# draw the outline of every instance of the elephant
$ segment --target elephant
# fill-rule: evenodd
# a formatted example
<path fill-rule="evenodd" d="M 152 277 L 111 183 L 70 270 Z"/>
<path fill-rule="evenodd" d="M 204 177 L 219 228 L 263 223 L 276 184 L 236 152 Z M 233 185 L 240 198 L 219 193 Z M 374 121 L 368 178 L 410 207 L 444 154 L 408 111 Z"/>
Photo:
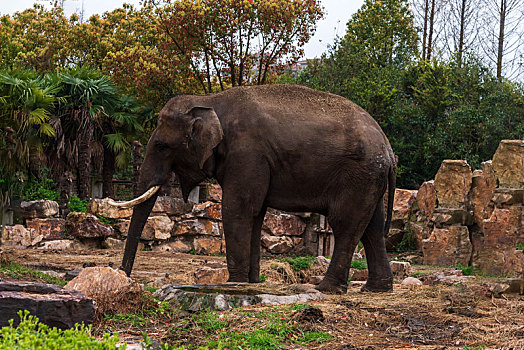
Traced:
<path fill-rule="evenodd" d="M 296 85 L 235 86 L 217 94 L 203 95 L 181 95 L 171 98 L 160 112 L 157 126 L 149 140 L 139 178 L 140 197 L 120 206 L 134 206 L 121 268 L 130 275 L 142 230 L 155 202 L 159 188 L 167 183 L 174 172 L 180 182 L 183 198 L 187 202 L 190 191 L 206 178 L 215 178 L 223 190 L 222 213 L 229 282 L 259 282 L 261 245 L 261 228 L 267 207 L 290 212 L 313 212 L 327 216 L 335 238 L 334 253 L 324 278 L 316 288 L 321 291 L 331 293 L 346 293 L 349 271 L 354 250 L 360 239 L 365 249 L 370 276 L 361 290 L 379 292 L 392 290 L 393 277 L 385 247 L 385 236 L 390 226 L 396 178 L 395 156 L 387 138 L 375 120 L 359 106 L 340 96 Z M 383 200 L 387 191 L 387 214 Z"/>

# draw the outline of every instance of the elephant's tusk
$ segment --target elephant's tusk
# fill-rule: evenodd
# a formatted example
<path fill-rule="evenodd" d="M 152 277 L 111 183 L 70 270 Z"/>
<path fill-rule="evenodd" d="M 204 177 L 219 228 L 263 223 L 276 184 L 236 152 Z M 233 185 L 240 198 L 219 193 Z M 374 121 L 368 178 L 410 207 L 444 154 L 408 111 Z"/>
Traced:
<path fill-rule="evenodd" d="M 116 207 L 129 208 L 130 208 L 143 202 L 147 200 L 153 196 L 160 188 L 162 186 L 158 185 L 150 188 L 144 193 L 140 196 L 136 198 L 129 201 L 123 202 L 118 202 L 118 203 L 112 200 L 108 201 L 108 204 Z"/>

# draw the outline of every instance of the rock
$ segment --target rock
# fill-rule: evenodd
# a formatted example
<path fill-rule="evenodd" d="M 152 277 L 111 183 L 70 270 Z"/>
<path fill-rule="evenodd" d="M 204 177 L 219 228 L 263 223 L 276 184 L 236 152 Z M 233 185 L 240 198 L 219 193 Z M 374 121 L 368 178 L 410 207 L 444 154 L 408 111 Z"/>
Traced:
<path fill-rule="evenodd" d="M 476 277 L 474 276 L 461 276 L 449 275 L 447 276 L 443 276 L 437 281 L 439 282 L 446 285 L 452 285 L 460 283 L 461 284 L 466 284 L 476 279 Z"/>
<path fill-rule="evenodd" d="M 67 290 L 55 285 L 32 283 L 22 283 L 0 282 L 0 322 L 0 327 L 9 326 L 9 320 L 13 318 L 15 327 L 19 324 L 19 318 L 17 314 L 18 310 L 28 310 L 30 314 L 38 317 L 40 322 L 52 327 L 67 329 L 74 327 L 75 323 L 91 324 L 93 322 L 95 309 L 93 300 L 86 297 L 79 291 Z"/>
<path fill-rule="evenodd" d="M 285 235 L 292 236 L 300 236 L 304 233 L 306 226 L 303 220 L 299 217 L 294 215 L 286 214 L 282 213 L 278 215 L 268 212 L 265 217 L 263 224 L 262 229 L 268 233 L 274 236 L 281 236 Z"/>
<path fill-rule="evenodd" d="M 424 223 L 418 222 L 408 222 L 408 229 L 410 233 L 414 236 L 416 244 L 416 249 L 421 251 L 423 246 L 423 240 L 427 239 L 429 236 L 429 230 L 428 226 Z"/>
<path fill-rule="evenodd" d="M 1 232 L 0 243 L 3 245 L 15 247 L 23 249 L 37 244 L 43 239 L 43 236 L 36 233 L 34 229 L 27 229 L 21 225 L 16 225 L 12 226 L 3 226 Z"/>
<path fill-rule="evenodd" d="M 59 213 L 59 207 L 57 202 L 49 200 L 37 200 L 33 201 L 22 201 L 20 205 L 21 213 L 20 213 L 22 217 L 27 219 L 36 218 L 46 218 L 54 216 Z"/>
<path fill-rule="evenodd" d="M 189 213 L 192 211 L 193 205 L 192 203 L 185 203 L 182 198 L 176 198 L 169 196 L 158 196 L 154 206 L 152 210 L 153 213 L 164 213 L 168 215 L 175 215 L 177 216 Z"/>
<path fill-rule="evenodd" d="M 501 295 L 507 291 L 510 287 L 510 285 L 508 284 L 498 283 L 492 282 L 488 282 L 487 285 L 489 291 L 493 296 L 497 297 L 501 297 Z"/>
<path fill-rule="evenodd" d="M 472 175 L 471 168 L 467 162 L 463 160 L 444 160 L 435 177 L 434 186 L 437 194 L 438 206 L 442 208 L 448 208 L 465 209 L 468 201 L 468 196 L 472 182 Z"/>
<path fill-rule="evenodd" d="M 524 204 L 524 189 L 516 189 L 498 188 L 493 191 L 493 195 L 491 200 L 497 208 L 505 208 L 516 205 L 516 206 Z"/>
<path fill-rule="evenodd" d="M 93 296 L 95 299 L 126 291 L 137 288 L 138 285 L 130 278 L 126 276 L 124 272 L 120 270 L 115 270 L 109 267 L 88 267 L 83 269 L 79 272 L 78 276 L 74 278 L 65 285 L 64 289 L 72 289 L 81 291 L 84 295 Z"/>
<path fill-rule="evenodd" d="M 423 241 L 424 264 L 429 265 L 454 266 L 457 264 L 461 264 L 463 266 L 467 266 L 471 257 L 472 251 L 472 245 L 470 241 L 468 228 L 464 226 L 452 226 L 447 228 L 434 228 L 429 238 Z"/>
<path fill-rule="evenodd" d="M 489 219 L 484 220 L 483 225 L 483 236 L 475 246 L 475 252 L 473 256 L 473 266 L 477 267 L 484 273 L 492 275 L 504 275 L 515 276 L 524 274 L 524 251 L 516 249 L 517 243 L 523 231 L 524 210 L 522 206 L 512 206 L 507 209 L 503 209 L 495 208 Z"/>
<path fill-rule="evenodd" d="M 127 237 L 128 232 L 129 228 L 130 220 L 118 220 L 111 226 L 114 228 L 115 232 L 119 233 L 122 237 Z"/>
<path fill-rule="evenodd" d="M 221 247 L 222 243 L 220 239 L 214 238 L 195 238 L 193 244 L 196 254 L 203 255 L 220 254 L 222 251 Z"/>
<path fill-rule="evenodd" d="M 173 232 L 173 236 L 186 235 L 206 235 L 221 236 L 222 228 L 221 223 L 215 222 L 208 219 L 200 218 L 196 218 L 198 219 L 188 220 L 176 222 Z"/>
<path fill-rule="evenodd" d="M 261 294 L 256 296 L 261 300 L 259 301 L 261 304 L 272 305 L 292 304 L 297 303 L 305 303 L 310 301 L 324 299 L 325 295 L 321 293 L 304 293 L 300 294 L 286 296 L 282 296 L 267 294 Z"/>
<path fill-rule="evenodd" d="M 366 281 L 368 278 L 368 270 L 366 269 L 360 270 L 362 269 L 357 269 L 351 268 L 350 270 L 349 277 L 351 280 L 358 281 Z"/>
<path fill-rule="evenodd" d="M 266 248 L 269 252 L 275 254 L 279 254 L 286 253 L 292 250 L 294 246 L 291 238 L 287 236 L 282 236 L 280 237 L 267 235 L 263 235 L 261 240 L 262 242 L 262 246 Z"/>
<path fill-rule="evenodd" d="M 353 260 L 362 260 L 363 258 L 363 257 L 360 253 L 356 252 L 357 253 L 353 253 L 352 261 Z M 357 248 L 358 250 L 358 247 Z"/>
<path fill-rule="evenodd" d="M 505 291 L 508 293 L 516 293 L 522 295 L 524 295 L 524 279 L 522 278 L 511 278 L 509 279 L 503 280 L 502 282 L 508 285 L 509 285 L 509 288 Z"/>
<path fill-rule="evenodd" d="M 411 272 L 411 265 L 409 262 L 391 261 L 390 264 L 393 274 L 396 277 L 403 278 L 408 276 Z"/>
<path fill-rule="evenodd" d="M 196 271 L 194 274 L 196 284 L 222 284 L 228 282 L 229 274 L 226 266 L 218 267 L 204 266 Z"/>
<path fill-rule="evenodd" d="M 148 218 L 146 223 L 142 232 L 141 239 L 146 240 L 166 240 L 171 238 L 171 232 L 175 223 L 166 215 L 160 215 L 158 216 L 152 216 Z"/>
<path fill-rule="evenodd" d="M 507 188 L 524 189 L 524 140 L 502 140 L 499 145 L 493 157 L 493 170 L 494 170 L 500 187 Z"/>
<path fill-rule="evenodd" d="M 473 213 L 475 221 L 480 228 L 482 228 L 483 220 L 488 218 L 491 214 L 492 208 L 488 207 L 497 184 L 491 161 L 482 162 L 481 170 L 474 170 L 472 178 L 472 186 L 470 194 L 470 198 L 473 209 Z"/>
<path fill-rule="evenodd" d="M 403 239 L 405 233 L 402 229 L 396 228 L 390 228 L 388 233 L 385 239 L 386 247 L 387 251 L 395 251 Z"/>
<path fill-rule="evenodd" d="M 118 250 L 123 250 L 125 246 L 125 241 L 110 237 L 109 237 L 105 239 L 102 245 L 103 247 L 107 249 Z"/>
<path fill-rule="evenodd" d="M 51 241 L 47 241 L 42 243 L 37 249 L 44 249 L 52 250 L 50 249 L 57 250 L 64 250 L 73 249 L 75 245 L 75 241 L 73 240 L 53 240 Z"/>
<path fill-rule="evenodd" d="M 436 227 L 441 228 L 446 226 L 457 225 L 464 225 L 468 226 L 474 224 L 474 218 L 472 214 L 464 209 L 448 208 L 436 208 L 433 213 L 432 220 Z"/>
<path fill-rule="evenodd" d="M 89 213 L 73 212 L 69 213 L 66 219 L 66 227 L 68 235 L 77 238 L 104 238 L 109 237 L 114 235 L 114 230 L 110 225 L 103 223 L 94 215 Z"/>
<path fill-rule="evenodd" d="M 222 190 L 219 184 L 207 184 L 201 189 L 200 196 L 201 200 L 205 201 L 222 202 Z"/>
<path fill-rule="evenodd" d="M 65 229 L 65 220 L 61 218 L 47 218 L 43 219 L 40 218 L 28 219 L 25 226 L 29 229 L 34 229 L 36 235 L 41 235 L 44 240 L 51 240 L 62 239 L 66 238 Z"/>
<path fill-rule="evenodd" d="M 316 261 L 319 265 L 324 266 L 328 266 L 330 264 L 331 260 L 323 256 L 317 256 L 316 259 Z"/>
<path fill-rule="evenodd" d="M 57 278 L 65 278 L 65 272 L 59 272 L 52 270 L 44 270 L 40 272 L 53 276 Z"/>
<path fill-rule="evenodd" d="M 421 214 L 430 219 L 434 210 L 436 206 L 436 192 L 433 180 L 422 183 L 418 191 L 416 198 L 419 211 Z"/>
<path fill-rule="evenodd" d="M 418 279 L 413 277 L 412 277 L 406 277 L 401 283 L 401 285 L 406 286 L 420 286 L 424 284 Z"/>
<path fill-rule="evenodd" d="M 221 204 L 209 201 L 203 203 L 195 204 L 192 211 L 194 216 L 196 217 L 214 220 L 222 220 L 221 211 Z"/>
<path fill-rule="evenodd" d="M 104 217 L 110 219 L 118 219 L 129 218 L 132 216 L 133 210 L 132 208 L 122 208 L 113 206 L 108 203 L 113 200 L 110 198 L 105 198 L 103 199 L 93 199 L 89 204 L 89 210 L 92 214 Z"/>
<path fill-rule="evenodd" d="M 324 276 L 310 276 L 309 279 L 309 283 L 310 283 L 314 285 L 318 285 L 323 280 Z"/>
<path fill-rule="evenodd" d="M 417 195 L 417 191 L 415 190 L 396 189 L 395 192 L 394 203 L 393 208 L 392 221 L 398 221 L 405 222 L 410 216 L 413 204 L 416 202 Z"/>
<path fill-rule="evenodd" d="M 194 249 L 193 248 L 193 247 L 179 240 L 175 240 L 177 241 L 162 243 L 156 246 L 153 246 L 152 250 L 155 251 L 161 251 L 177 253 L 187 253 Z"/>

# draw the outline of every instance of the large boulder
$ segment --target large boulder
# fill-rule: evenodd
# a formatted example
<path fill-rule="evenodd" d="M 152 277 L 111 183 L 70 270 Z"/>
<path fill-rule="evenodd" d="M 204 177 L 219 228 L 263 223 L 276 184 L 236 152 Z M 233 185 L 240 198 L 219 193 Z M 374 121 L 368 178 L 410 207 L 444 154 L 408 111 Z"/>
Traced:
<path fill-rule="evenodd" d="M 193 216 L 201 218 L 204 218 L 218 221 L 222 220 L 221 211 L 221 204 L 209 201 L 193 205 Z"/>
<path fill-rule="evenodd" d="M 191 245 L 184 242 L 180 240 L 175 240 L 177 241 L 169 242 L 165 242 L 158 245 L 152 247 L 153 252 L 154 251 L 162 251 L 176 253 L 188 253 L 194 249 Z"/>
<path fill-rule="evenodd" d="M 66 224 L 67 234 L 75 238 L 106 238 L 114 235 L 114 229 L 110 225 L 103 223 L 94 215 L 89 213 L 75 212 L 68 214 L 66 220 Z"/>
<path fill-rule="evenodd" d="M 222 253 L 222 242 L 220 239 L 211 237 L 205 238 L 195 238 L 193 244 L 196 254 L 203 255 L 216 255 Z"/>
<path fill-rule="evenodd" d="M 434 228 L 429 237 L 423 241 L 424 264 L 429 265 L 454 266 L 460 264 L 463 266 L 468 266 L 472 253 L 472 245 L 470 240 L 468 227 L 464 226 L 451 226 L 446 228 Z"/>
<path fill-rule="evenodd" d="M 38 317 L 40 322 L 52 327 L 67 329 L 74 327 L 76 323 L 80 323 L 89 324 L 93 322 L 95 309 L 93 300 L 88 298 L 80 292 L 75 290 L 69 290 L 53 285 L 33 283 L 5 282 L 0 282 L 0 323 L 0 327 L 9 326 L 9 320 L 14 319 L 13 325 L 18 326 L 20 319 L 17 314 L 19 310 L 28 310 L 30 314 Z"/>
<path fill-rule="evenodd" d="M 294 236 L 300 236 L 304 233 L 306 226 L 303 220 L 299 217 L 295 215 L 280 213 L 279 215 L 269 212 L 265 216 L 263 223 L 262 229 L 268 233 L 275 236 L 281 236 L 285 235 Z"/>
<path fill-rule="evenodd" d="M 3 226 L 1 232 L 0 243 L 3 245 L 15 247 L 20 248 L 26 248 L 37 244 L 42 241 L 43 237 L 41 234 L 36 233 L 34 229 L 30 228 L 28 229 L 21 225 L 15 225 L 13 226 Z"/>
<path fill-rule="evenodd" d="M 65 220 L 61 218 L 47 218 L 43 219 L 40 218 L 28 219 L 25 226 L 29 229 L 34 229 L 36 235 L 41 235 L 44 240 L 51 240 L 64 239 L 66 235 L 65 232 Z"/>
<path fill-rule="evenodd" d="M 168 240 L 171 236 L 171 232 L 173 228 L 174 224 L 172 220 L 166 215 L 161 215 L 157 216 L 152 216 L 148 218 L 146 223 L 142 232 L 141 239 L 148 240 Z"/>
<path fill-rule="evenodd" d="M 482 163 L 481 169 L 473 171 L 472 186 L 470 196 L 475 221 L 480 228 L 482 228 L 483 220 L 487 219 L 491 214 L 492 208 L 490 208 L 490 202 L 497 185 L 497 183 L 491 160 Z"/>
<path fill-rule="evenodd" d="M 403 223 L 408 220 L 408 219 L 411 214 L 413 205 L 416 201 L 417 197 L 417 191 L 415 190 L 396 189 L 395 193 L 392 217 L 392 222 L 399 221 Z"/>
<path fill-rule="evenodd" d="M 187 220 L 176 222 L 173 231 L 173 236 L 188 235 L 205 235 L 220 236 L 222 231 L 221 223 L 213 221 L 208 219 L 202 218 L 197 218 L 195 219 Z"/>
<path fill-rule="evenodd" d="M 20 205 L 20 213 L 22 217 L 27 219 L 38 218 L 46 218 L 54 216 L 59 213 L 59 207 L 57 202 L 49 200 L 36 200 L 34 201 L 22 201 Z"/>
<path fill-rule="evenodd" d="M 64 287 L 66 289 L 71 289 L 80 291 L 85 295 L 90 296 L 96 299 L 127 291 L 131 289 L 138 288 L 136 283 L 130 278 L 126 276 L 125 272 L 119 270 L 115 270 L 109 267 L 88 267 L 81 270 L 77 276 L 67 283 Z"/>
<path fill-rule="evenodd" d="M 94 199 L 90 202 L 89 207 L 91 213 L 96 215 L 111 219 L 117 219 L 128 218 L 132 216 L 133 210 L 132 208 L 122 208 L 111 205 L 108 202 L 113 200 L 110 198 L 105 198 L 103 199 Z"/>
<path fill-rule="evenodd" d="M 54 240 L 43 242 L 42 243 L 37 249 L 50 250 L 65 250 L 74 249 L 78 247 L 77 243 L 73 240 L 61 239 L 63 240 Z"/>
<path fill-rule="evenodd" d="M 177 216 L 185 214 L 190 213 L 193 207 L 193 203 L 185 203 L 182 198 L 177 198 L 169 196 L 158 196 L 154 206 L 152 210 L 153 213 L 164 213 L 168 215 L 175 215 Z"/>
<path fill-rule="evenodd" d="M 263 235 L 261 240 L 262 246 L 266 248 L 268 252 L 275 254 L 281 254 L 286 253 L 292 250 L 294 246 L 294 243 L 291 237 L 285 236 L 277 236 Z"/>
<path fill-rule="evenodd" d="M 489 219 L 484 220 L 483 229 L 483 236 L 476 245 L 475 253 L 473 257 L 473 265 L 479 268 L 485 273 L 495 275 L 519 275 L 524 274 L 524 251 L 517 249 L 517 242 L 523 243 L 524 239 L 523 216 L 524 210 L 522 206 L 514 206 L 506 209 L 495 208 Z"/>
<path fill-rule="evenodd" d="M 205 201 L 221 202 L 222 200 L 222 190 L 220 185 L 216 184 L 206 184 L 205 187 L 201 188 L 200 197 L 202 199 Z"/>
<path fill-rule="evenodd" d="M 472 182 L 472 173 L 470 165 L 465 160 L 444 160 L 435 177 L 434 184 L 437 195 L 438 205 L 440 207 L 447 208 L 466 209 L 468 201 L 468 197 Z"/>
<path fill-rule="evenodd" d="M 436 192 L 433 180 L 422 183 L 417 193 L 417 204 L 419 211 L 419 213 L 430 219 L 431 219 L 434 210 L 436 206 Z"/>
<path fill-rule="evenodd" d="M 493 169 L 495 172 L 500 187 L 507 188 L 517 188 L 524 189 L 524 140 L 502 140 L 499 145 L 493 157 Z"/>
<path fill-rule="evenodd" d="M 194 274 L 196 284 L 209 284 L 213 285 L 226 283 L 229 277 L 229 274 L 226 266 L 216 265 L 218 266 L 205 266 L 197 270 Z"/>
<path fill-rule="evenodd" d="M 130 220 L 128 219 L 120 219 L 122 220 L 117 220 L 112 226 L 114 229 L 116 233 L 123 237 L 127 237 L 128 232 L 129 228 Z"/>

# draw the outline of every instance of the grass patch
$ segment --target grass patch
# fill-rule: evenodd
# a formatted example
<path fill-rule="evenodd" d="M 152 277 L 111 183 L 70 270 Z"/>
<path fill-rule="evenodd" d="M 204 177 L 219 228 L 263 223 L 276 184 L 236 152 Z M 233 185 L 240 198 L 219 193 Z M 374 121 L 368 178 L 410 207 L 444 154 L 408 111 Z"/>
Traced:
<path fill-rule="evenodd" d="M 11 278 L 19 280 L 28 280 L 36 282 L 40 282 L 62 286 L 68 283 L 62 278 L 53 276 L 49 274 L 42 272 L 14 263 L 10 261 L 0 261 L 0 272 Z"/>
<path fill-rule="evenodd" d="M 297 271 L 309 269 L 316 261 L 316 258 L 312 256 L 301 256 L 297 257 L 285 257 L 280 259 L 281 262 L 287 262 L 291 266 L 293 270 Z"/>
<path fill-rule="evenodd" d="M 172 318 L 174 311 L 172 306 L 167 302 L 162 302 L 152 298 L 149 296 L 144 296 L 149 299 L 145 302 L 146 306 L 136 312 L 120 313 L 108 313 L 104 315 L 103 320 L 105 322 L 121 326 L 123 325 L 127 326 L 142 327 L 162 322 L 166 322 Z"/>
<path fill-rule="evenodd" d="M 357 269 L 359 270 L 363 270 L 368 268 L 367 266 L 367 262 L 364 258 L 363 260 L 353 260 L 351 263 L 351 268 Z"/>
<path fill-rule="evenodd" d="M 456 265 L 456 268 L 459 270 L 461 270 L 464 276 L 468 276 L 472 275 L 474 271 L 472 266 L 467 266 L 463 267 L 460 263 Z"/>

